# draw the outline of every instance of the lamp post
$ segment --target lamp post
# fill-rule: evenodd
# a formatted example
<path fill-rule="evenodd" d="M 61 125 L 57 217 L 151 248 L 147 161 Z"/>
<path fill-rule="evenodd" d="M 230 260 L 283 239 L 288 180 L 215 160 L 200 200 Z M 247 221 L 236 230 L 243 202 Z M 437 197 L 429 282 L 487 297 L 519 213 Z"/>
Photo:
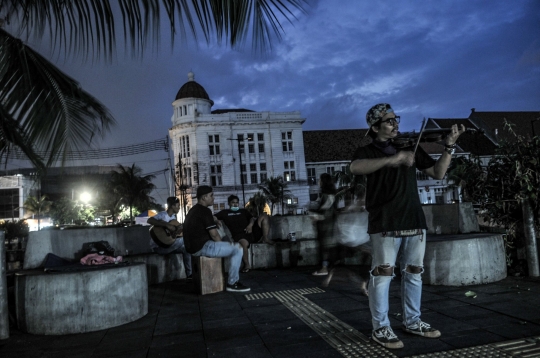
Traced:
<path fill-rule="evenodd" d="M 235 139 L 233 138 L 229 138 L 229 140 L 233 141 L 237 141 L 238 147 L 239 158 L 240 170 L 240 181 L 242 189 L 243 206 L 245 207 L 246 204 L 245 199 L 244 180 L 242 168 L 242 157 L 241 155 L 242 153 L 240 149 L 240 143 L 244 141 L 242 137 L 239 136 L 239 137 Z"/>

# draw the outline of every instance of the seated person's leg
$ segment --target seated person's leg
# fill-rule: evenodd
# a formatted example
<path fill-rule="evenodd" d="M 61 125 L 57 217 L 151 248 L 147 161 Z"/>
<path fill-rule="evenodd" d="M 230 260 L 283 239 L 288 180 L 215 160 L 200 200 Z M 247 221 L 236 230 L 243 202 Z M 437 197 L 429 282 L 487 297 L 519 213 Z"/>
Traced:
<path fill-rule="evenodd" d="M 242 248 L 243 253 L 242 260 L 244 264 L 244 268 L 242 272 L 247 272 L 251 269 L 250 268 L 248 253 L 248 249 L 250 245 L 247 239 L 240 239 L 238 242 Z"/>
<path fill-rule="evenodd" d="M 228 283 L 232 285 L 239 280 L 239 270 L 241 265 L 243 252 L 239 244 L 232 244 L 224 242 L 207 241 L 201 250 L 192 255 L 195 256 L 218 257 L 224 258 L 225 256 L 230 258 L 229 262 L 228 273 Z"/>
<path fill-rule="evenodd" d="M 254 236 L 257 240 L 260 239 L 265 243 L 273 245 L 274 241 L 269 238 L 270 225 L 270 221 L 269 217 L 266 213 L 262 213 L 256 221 L 253 226 L 253 234 L 258 236 Z"/>

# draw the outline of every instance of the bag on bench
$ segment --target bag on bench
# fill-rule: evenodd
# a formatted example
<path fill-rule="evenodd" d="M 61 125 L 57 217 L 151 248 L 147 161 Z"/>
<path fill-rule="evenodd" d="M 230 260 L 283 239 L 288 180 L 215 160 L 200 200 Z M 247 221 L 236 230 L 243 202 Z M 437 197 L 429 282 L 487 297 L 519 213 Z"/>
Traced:
<path fill-rule="evenodd" d="M 99 241 L 95 242 L 91 242 L 83 244 L 83 256 L 86 256 L 90 254 L 97 254 L 109 256 L 113 256 L 114 258 L 115 249 L 106 241 Z"/>

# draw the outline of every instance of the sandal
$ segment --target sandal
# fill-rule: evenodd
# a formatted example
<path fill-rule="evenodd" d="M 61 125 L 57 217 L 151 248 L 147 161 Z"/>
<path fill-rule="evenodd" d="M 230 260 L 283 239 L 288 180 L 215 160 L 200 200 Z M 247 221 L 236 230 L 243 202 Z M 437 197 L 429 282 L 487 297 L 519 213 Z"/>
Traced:
<path fill-rule="evenodd" d="M 246 273 L 250 271 L 252 269 L 250 268 L 245 268 L 241 270 L 242 273 Z"/>

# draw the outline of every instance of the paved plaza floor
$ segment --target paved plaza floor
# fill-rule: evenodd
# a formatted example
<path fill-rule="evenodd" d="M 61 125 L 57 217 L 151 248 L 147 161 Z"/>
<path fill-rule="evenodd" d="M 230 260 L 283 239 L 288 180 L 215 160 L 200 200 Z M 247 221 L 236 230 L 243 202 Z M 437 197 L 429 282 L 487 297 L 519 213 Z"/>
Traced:
<path fill-rule="evenodd" d="M 241 276 L 241 282 L 253 289 L 247 294 L 222 292 L 203 296 L 196 294 L 194 284 L 185 280 L 149 286 L 149 314 L 135 322 L 106 330 L 83 334 L 60 336 L 45 336 L 25 334 L 12 327 L 8 339 L 0 341 L 0 357 L 134 357 L 244 357 L 248 358 L 283 357 L 433 357 L 439 356 L 470 357 L 513 357 L 540 356 L 540 280 L 514 277 L 492 284 L 462 287 L 424 286 L 422 301 L 422 319 L 443 332 L 439 339 L 429 339 L 412 335 L 401 331 L 400 279 L 392 281 L 390 296 L 390 315 L 394 331 L 404 343 L 405 348 L 397 350 L 385 350 L 370 340 L 371 328 L 368 298 L 361 294 L 359 272 L 367 273 L 366 267 L 351 267 L 353 274 L 348 270 L 337 271 L 328 287 L 322 287 L 323 277 L 312 276 L 313 267 L 252 270 Z"/>

